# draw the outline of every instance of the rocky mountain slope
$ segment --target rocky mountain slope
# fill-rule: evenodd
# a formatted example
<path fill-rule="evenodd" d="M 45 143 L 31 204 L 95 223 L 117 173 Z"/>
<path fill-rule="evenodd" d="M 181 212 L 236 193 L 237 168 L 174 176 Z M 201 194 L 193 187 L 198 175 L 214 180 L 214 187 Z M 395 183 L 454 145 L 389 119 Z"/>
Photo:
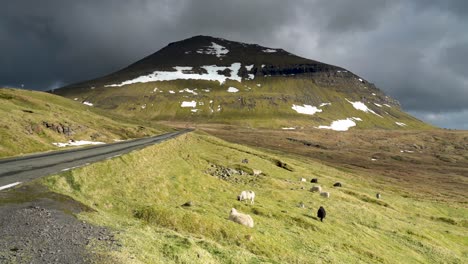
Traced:
<path fill-rule="evenodd" d="M 231 41 L 224 39 L 205 36 L 196 36 L 188 39 L 172 43 L 151 55 L 119 71 L 100 78 L 75 84 L 54 91 L 52 92 L 78 101 L 92 103 L 94 107 L 110 110 L 131 117 L 139 117 L 152 120 L 173 120 L 191 122 L 211 122 L 237 124 L 245 126 L 296 129 L 303 127 L 339 130 L 343 131 L 353 128 L 418 129 L 432 127 L 402 111 L 397 101 L 386 95 L 373 84 L 343 68 L 296 56 L 284 50 Z"/>

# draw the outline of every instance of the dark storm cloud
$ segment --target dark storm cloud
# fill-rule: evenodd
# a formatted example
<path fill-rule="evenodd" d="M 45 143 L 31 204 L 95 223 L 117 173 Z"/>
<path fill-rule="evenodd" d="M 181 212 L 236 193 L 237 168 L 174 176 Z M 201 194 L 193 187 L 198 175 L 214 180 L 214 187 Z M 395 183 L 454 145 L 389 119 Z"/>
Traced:
<path fill-rule="evenodd" d="M 250 0 L 231 1 L 209 0 L 133 0 L 70 1 L 52 0 L 34 1 L 16 0 L 3 2 L 0 11 L 0 85 L 19 86 L 24 83 L 27 88 L 44 90 L 110 73 L 158 50 L 170 42 L 201 34 L 223 37 L 228 39 L 282 48 L 302 56 L 345 67 L 372 82 L 402 103 L 403 108 L 428 121 L 444 126 L 462 127 L 463 117 L 468 117 L 468 1 L 455 1 L 418 0 L 404 1 L 368 0 L 341 1 L 301 0 L 294 1 Z"/>

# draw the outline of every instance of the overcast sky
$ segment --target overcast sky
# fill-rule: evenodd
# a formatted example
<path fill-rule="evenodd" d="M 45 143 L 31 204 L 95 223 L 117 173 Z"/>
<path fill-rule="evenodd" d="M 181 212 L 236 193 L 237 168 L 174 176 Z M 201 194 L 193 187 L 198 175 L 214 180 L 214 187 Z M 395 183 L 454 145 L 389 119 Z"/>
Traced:
<path fill-rule="evenodd" d="M 423 120 L 438 126 L 447 128 L 468 129 L 468 1 L 464 0 L 296 0 L 226 0 L 98 0 L 65 1 L 61 0 L 0 0 L 0 85 L 40 90 L 46 90 L 108 74 L 155 52 L 169 43 L 197 35 L 207 35 L 283 49 L 301 56 L 344 67 L 374 83 L 385 92 L 401 102 L 403 109 Z"/>

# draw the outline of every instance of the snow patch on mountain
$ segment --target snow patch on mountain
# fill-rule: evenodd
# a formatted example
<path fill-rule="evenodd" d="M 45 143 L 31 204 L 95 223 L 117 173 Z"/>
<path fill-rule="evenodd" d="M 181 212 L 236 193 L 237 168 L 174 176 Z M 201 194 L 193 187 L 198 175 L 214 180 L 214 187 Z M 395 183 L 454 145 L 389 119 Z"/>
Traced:
<path fill-rule="evenodd" d="M 262 52 L 269 53 L 274 53 L 278 51 L 275 49 L 265 49 L 263 50 L 262 51 Z"/>
<path fill-rule="evenodd" d="M 346 119 L 342 120 L 337 120 L 332 122 L 330 126 L 320 126 L 317 128 L 322 129 L 329 129 L 337 131 L 346 131 L 351 127 L 357 126 L 356 125 L 356 124 L 351 117 Z"/>
<path fill-rule="evenodd" d="M 405 123 L 401 122 L 395 122 L 396 125 L 397 123 L 397 125 L 402 127 L 407 126 Z"/>
<path fill-rule="evenodd" d="M 322 112 L 322 109 L 318 109 L 317 107 L 309 105 L 305 105 L 305 104 L 302 106 L 293 104 L 292 109 L 301 114 L 304 114 L 313 115 L 318 112 Z"/>
<path fill-rule="evenodd" d="M 198 93 L 193 90 L 189 89 L 190 88 L 186 88 L 182 90 L 179 90 L 179 93 L 185 92 L 195 94 L 193 95 L 198 95 Z"/>
<path fill-rule="evenodd" d="M 105 87 L 120 87 L 126 85 L 137 83 L 143 83 L 161 81 L 168 81 L 181 79 L 186 80 L 192 79 L 195 80 L 199 80 L 218 81 L 221 85 L 228 79 L 236 81 L 241 82 L 241 78 L 238 74 L 241 67 L 241 63 L 234 63 L 229 66 L 219 66 L 213 65 L 201 66 L 201 68 L 205 69 L 207 73 L 206 74 L 190 73 L 193 67 L 179 66 L 172 67 L 176 70 L 174 71 L 155 71 L 150 74 L 141 76 L 134 79 L 125 81 L 119 84 L 115 84 L 105 85 Z M 226 76 L 219 73 L 218 71 L 224 71 L 228 69 L 230 70 L 230 76 Z"/>
<path fill-rule="evenodd" d="M 93 106 L 93 103 L 86 101 L 83 102 L 84 105 Z"/>
<path fill-rule="evenodd" d="M 251 71 L 254 66 L 254 64 L 250 65 L 244 67 L 248 70 L 246 71 Z"/>
<path fill-rule="evenodd" d="M 220 45 L 212 41 L 211 46 L 208 46 L 203 49 L 198 49 L 196 52 L 200 54 L 217 55 L 215 56 L 219 58 L 224 56 L 230 51 L 225 47 Z"/>
<path fill-rule="evenodd" d="M 365 112 L 371 113 L 376 115 L 380 117 L 382 117 L 382 116 L 378 114 L 369 108 L 363 103 L 359 101 L 353 102 L 347 99 L 345 100 L 352 104 L 355 109 Z"/>
<path fill-rule="evenodd" d="M 236 93 L 240 90 L 234 87 L 229 87 L 227 91 L 228 92 L 232 93 Z"/>
<path fill-rule="evenodd" d="M 196 107 L 197 103 L 196 101 L 184 101 L 181 103 L 181 107 Z"/>

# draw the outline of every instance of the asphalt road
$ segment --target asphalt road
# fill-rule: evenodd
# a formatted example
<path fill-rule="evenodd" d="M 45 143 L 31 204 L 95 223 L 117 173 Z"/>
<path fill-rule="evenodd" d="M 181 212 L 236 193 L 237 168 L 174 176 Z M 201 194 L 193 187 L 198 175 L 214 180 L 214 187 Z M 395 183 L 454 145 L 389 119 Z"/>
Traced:
<path fill-rule="evenodd" d="M 0 190 L 15 186 L 20 183 L 28 181 L 36 178 L 87 165 L 94 162 L 114 157 L 170 139 L 191 131 L 189 128 L 185 130 L 169 133 L 152 137 L 138 139 L 109 144 L 78 148 L 61 151 L 48 152 L 12 158 L 0 159 Z"/>

